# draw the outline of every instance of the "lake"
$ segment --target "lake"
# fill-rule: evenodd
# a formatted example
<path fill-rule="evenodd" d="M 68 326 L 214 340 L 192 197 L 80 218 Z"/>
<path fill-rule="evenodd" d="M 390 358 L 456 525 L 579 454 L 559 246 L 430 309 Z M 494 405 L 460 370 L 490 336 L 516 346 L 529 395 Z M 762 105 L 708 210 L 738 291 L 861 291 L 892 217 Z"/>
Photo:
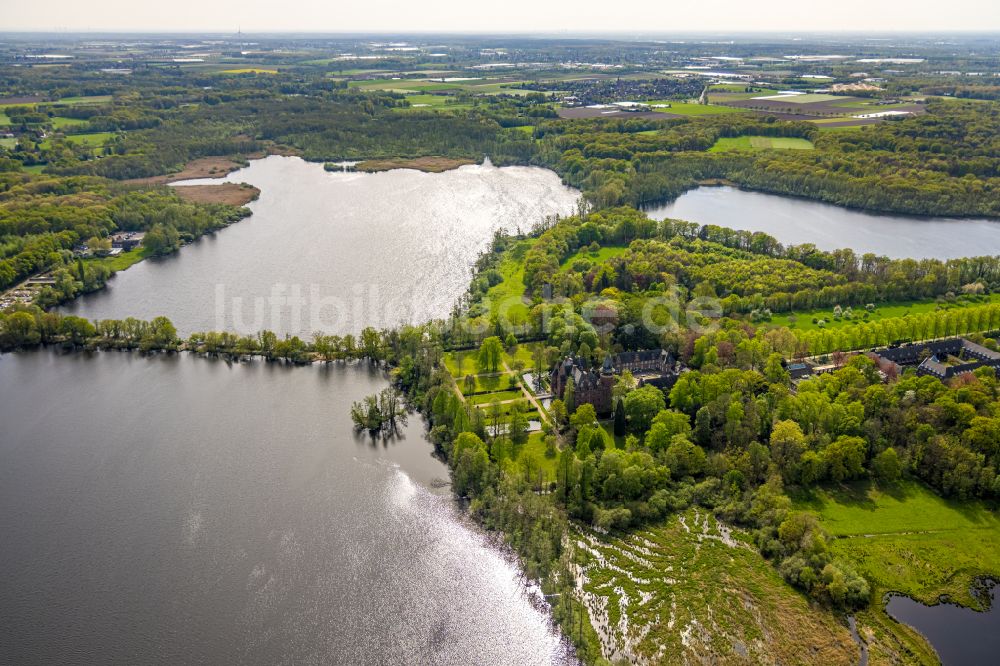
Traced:
<path fill-rule="evenodd" d="M 753 192 L 725 186 L 721 187 L 702 187 L 686 192 L 672 203 L 647 209 L 649 216 L 656 219 L 670 218 L 767 233 L 785 245 L 811 243 L 824 250 L 850 248 L 861 254 L 869 252 L 894 258 L 949 258 L 1000 254 L 1000 221 L 980 219 L 923 218 L 874 214 L 805 199 Z"/>
<path fill-rule="evenodd" d="M 897 595 L 890 596 L 886 605 L 886 611 L 891 617 L 912 627 L 924 635 L 937 652 L 944 666 L 978 666 L 982 664 L 995 663 L 1000 650 L 1000 610 L 997 606 L 997 590 L 995 586 L 988 592 L 991 602 L 989 611 L 981 612 L 948 603 L 942 603 L 931 606 L 924 605 L 908 597 Z"/>
<path fill-rule="evenodd" d="M 526 231 L 548 215 L 573 213 L 579 192 L 563 185 L 555 173 L 541 168 L 471 165 L 438 174 L 399 169 L 375 174 L 324 171 L 323 166 L 294 157 L 270 156 L 217 180 L 186 181 L 192 183 L 247 182 L 261 189 L 260 199 L 250 204 L 253 215 L 214 235 L 203 238 L 168 257 L 144 261 L 113 277 L 106 289 L 71 302 L 62 311 L 93 319 L 168 316 L 181 334 L 218 329 L 252 334 L 264 329 L 310 337 L 317 330 L 330 334 L 358 333 L 365 325 L 379 328 L 446 317 L 468 286 L 477 254 L 488 248 L 495 230 Z"/>
<path fill-rule="evenodd" d="M 41 351 L 0 356 L 0 585 L 0 663 L 163 663 L 544 664 L 569 662 L 567 651 L 505 553 L 469 522 L 451 497 L 446 466 L 433 457 L 419 420 L 411 419 L 398 440 L 381 443 L 354 434 L 346 406 L 386 384 L 382 374 L 363 364 L 295 367 L 263 362 L 233 364 L 185 355 L 145 357 L 135 353 L 64 354 Z"/>

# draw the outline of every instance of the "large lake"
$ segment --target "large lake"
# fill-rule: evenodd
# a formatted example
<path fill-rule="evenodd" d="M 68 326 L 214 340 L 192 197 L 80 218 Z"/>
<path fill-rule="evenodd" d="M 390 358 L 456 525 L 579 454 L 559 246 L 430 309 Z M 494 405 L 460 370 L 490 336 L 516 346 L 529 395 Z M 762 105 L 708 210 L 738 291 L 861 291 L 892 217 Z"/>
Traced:
<path fill-rule="evenodd" d="M 824 250 L 851 248 L 860 254 L 869 252 L 894 258 L 949 258 L 1000 254 L 1000 221 L 979 219 L 922 218 L 873 214 L 804 199 L 746 191 L 731 187 L 701 187 L 685 193 L 670 204 L 649 209 L 647 213 L 655 219 L 671 218 L 767 233 L 785 245 L 811 243 Z"/>
<path fill-rule="evenodd" d="M 293 157 L 270 156 L 217 181 L 202 180 L 190 182 L 247 182 L 261 189 L 260 199 L 249 205 L 254 215 L 167 258 L 142 262 L 115 276 L 104 290 L 77 300 L 62 310 L 93 319 L 168 316 L 183 336 L 195 331 L 229 330 L 252 334 L 264 328 L 307 337 L 317 330 L 335 334 L 356 333 L 369 324 L 378 328 L 447 316 L 468 285 L 474 260 L 488 246 L 495 230 L 526 231 L 548 215 L 573 213 L 579 192 L 563 185 L 555 173 L 540 168 L 473 165 L 438 174 L 399 169 L 375 174 L 324 171 L 323 166 Z"/>
<path fill-rule="evenodd" d="M 381 374 L 362 366 L 288 367 L 273 363 L 230 364 L 188 356 L 144 356 L 129 353 L 61 354 L 42 352 L 0 355 L 0 663 L 252 664 L 546 664 L 567 661 L 565 649 L 505 555 L 468 522 L 449 495 L 447 468 L 433 457 L 419 422 L 411 421 L 400 440 L 382 443 L 354 436 L 346 409 L 350 402 L 386 384 Z"/>

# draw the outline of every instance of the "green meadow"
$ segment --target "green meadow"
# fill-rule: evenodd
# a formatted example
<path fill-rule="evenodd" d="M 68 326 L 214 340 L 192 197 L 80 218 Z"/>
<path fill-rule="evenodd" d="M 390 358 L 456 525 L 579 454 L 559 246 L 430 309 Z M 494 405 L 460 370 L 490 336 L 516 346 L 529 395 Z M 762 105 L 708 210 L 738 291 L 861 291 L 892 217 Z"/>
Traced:
<path fill-rule="evenodd" d="M 868 319 L 864 318 L 865 308 L 861 306 L 853 308 L 854 316 L 850 320 L 842 318 L 838 320 L 833 318 L 833 307 L 801 312 L 784 313 L 773 316 L 769 323 L 778 326 L 784 326 L 794 330 L 807 331 L 820 329 L 833 330 L 856 325 L 866 322 L 874 322 L 907 316 L 924 314 L 942 309 L 949 309 L 978 306 L 1000 302 L 1000 294 L 991 294 L 974 298 L 967 298 L 953 302 L 940 302 L 935 299 L 901 301 L 877 305 L 876 309 L 868 314 Z M 818 321 L 827 322 L 821 327 Z M 817 322 L 813 323 L 815 317 Z"/>
<path fill-rule="evenodd" d="M 964 605 L 979 607 L 969 590 L 977 576 L 1000 575 L 1000 516 L 981 502 L 959 502 L 942 498 L 918 482 L 905 481 L 882 488 L 870 482 L 818 491 L 794 499 L 797 508 L 816 512 L 824 529 L 836 537 L 831 546 L 836 554 L 850 563 L 872 584 L 875 604 L 889 591 L 898 592 L 926 603 L 935 603 L 943 594 Z"/>
<path fill-rule="evenodd" d="M 743 136 L 731 138 L 720 138 L 709 150 L 709 152 L 744 151 L 771 150 L 810 150 L 814 149 L 813 143 L 807 139 L 790 137 Z"/>

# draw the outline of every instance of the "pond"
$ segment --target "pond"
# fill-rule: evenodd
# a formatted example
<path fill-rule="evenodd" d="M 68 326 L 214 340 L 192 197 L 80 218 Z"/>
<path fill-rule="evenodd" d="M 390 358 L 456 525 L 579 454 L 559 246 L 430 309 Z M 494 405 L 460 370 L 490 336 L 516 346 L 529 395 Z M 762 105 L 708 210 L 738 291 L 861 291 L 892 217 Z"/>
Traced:
<path fill-rule="evenodd" d="M 824 250 L 851 248 L 858 254 L 873 253 L 894 258 L 935 258 L 939 259 L 1000 254 L 1000 221 L 981 219 L 922 218 L 868 213 L 805 199 L 753 192 L 723 186 L 719 187 L 702 187 L 686 192 L 670 204 L 651 208 L 646 212 L 654 219 L 670 218 L 767 233 L 785 245 L 811 243 Z"/>
<path fill-rule="evenodd" d="M 991 601 L 989 611 L 981 612 L 948 603 L 940 603 L 933 606 L 927 606 L 908 597 L 897 595 L 890 596 L 885 610 L 891 617 L 912 627 L 924 635 L 938 654 L 944 666 L 978 666 L 982 664 L 995 663 L 1000 652 L 1000 610 L 997 606 L 997 590 L 995 585 L 991 585 L 989 595 Z"/>
<path fill-rule="evenodd" d="M 471 165 L 437 174 L 402 169 L 373 174 L 323 170 L 323 166 L 294 157 L 270 156 L 218 180 L 187 181 L 192 183 L 247 182 L 261 189 L 260 199 L 250 204 L 253 215 L 166 258 L 144 261 L 113 277 L 105 290 L 80 298 L 61 310 L 91 319 L 168 316 L 183 336 L 195 331 L 220 330 L 253 333 L 263 329 L 309 337 L 316 331 L 334 334 L 358 333 L 364 326 L 385 327 L 446 317 L 468 286 L 474 261 L 488 247 L 495 230 L 526 231 L 549 215 L 573 213 L 579 192 L 563 185 L 555 173 L 541 168 Z"/>
<path fill-rule="evenodd" d="M 3 577 L 0 611 L 0 663 L 360 663 L 515 664 L 568 663 L 568 652 L 509 557 L 466 519 L 451 497 L 446 466 L 433 457 L 419 420 L 411 419 L 397 440 L 384 442 L 353 434 L 347 407 L 354 400 L 385 385 L 382 373 L 363 365 L 293 367 L 263 362 L 232 364 L 184 355 L 146 357 L 130 353 L 68 354 L 41 352 L 0 355 L 0 569 Z"/>

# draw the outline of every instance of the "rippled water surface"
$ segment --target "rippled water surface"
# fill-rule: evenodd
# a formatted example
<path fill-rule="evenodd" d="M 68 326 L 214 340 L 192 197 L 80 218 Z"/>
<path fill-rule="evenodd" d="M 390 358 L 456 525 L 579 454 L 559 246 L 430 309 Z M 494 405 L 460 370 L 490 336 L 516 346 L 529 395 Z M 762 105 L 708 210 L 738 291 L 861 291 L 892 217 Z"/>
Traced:
<path fill-rule="evenodd" d="M 564 663 L 565 649 L 519 579 L 516 567 L 464 518 L 450 497 L 445 466 L 434 458 L 418 421 L 411 421 L 399 441 L 381 443 L 353 435 L 346 408 L 350 402 L 384 385 L 383 377 L 365 366 L 289 367 L 264 363 L 233 365 L 190 356 L 152 357 L 110 352 L 94 355 L 41 352 L 0 355 L 0 663 L 511 664 Z"/>
<path fill-rule="evenodd" d="M 112 278 L 107 289 L 75 301 L 64 310 L 90 318 L 108 318 L 169 316 L 181 333 L 221 329 L 252 333 L 267 328 L 283 333 L 310 335 L 317 330 L 335 334 L 356 333 L 366 325 L 381 327 L 445 316 L 468 287 L 473 261 L 488 246 L 495 229 L 526 230 L 550 214 L 570 214 L 579 192 L 562 185 L 556 173 L 539 168 L 472 165 L 438 174 L 399 170 L 373 174 L 324 171 L 323 166 L 292 157 L 271 156 L 227 176 L 225 182 L 248 182 L 262 190 L 259 200 L 250 204 L 253 216 L 162 259 L 142 262 Z"/>
<path fill-rule="evenodd" d="M 873 214 L 809 200 L 740 190 L 732 187 L 702 187 L 685 193 L 672 203 L 650 209 L 647 214 L 657 219 L 671 218 L 744 230 L 765 232 L 784 244 L 812 243 L 824 250 L 850 248 L 861 254 L 869 252 L 894 258 L 949 258 L 1000 254 L 1000 221 L 980 219 L 923 218 Z"/>
<path fill-rule="evenodd" d="M 978 666 L 997 662 L 997 656 L 1000 652 L 1000 609 L 997 605 L 998 601 L 996 587 L 991 587 L 989 594 L 991 602 L 989 610 L 981 612 L 948 603 L 940 603 L 933 606 L 924 605 L 908 597 L 897 595 L 890 596 L 886 606 L 887 613 L 896 620 L 909 625 L 924 635 L 938 654 L 944 666 Z"/>

